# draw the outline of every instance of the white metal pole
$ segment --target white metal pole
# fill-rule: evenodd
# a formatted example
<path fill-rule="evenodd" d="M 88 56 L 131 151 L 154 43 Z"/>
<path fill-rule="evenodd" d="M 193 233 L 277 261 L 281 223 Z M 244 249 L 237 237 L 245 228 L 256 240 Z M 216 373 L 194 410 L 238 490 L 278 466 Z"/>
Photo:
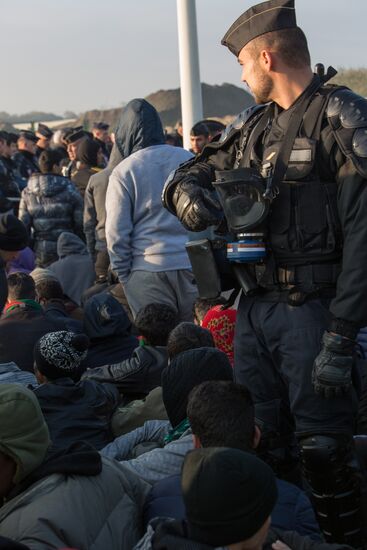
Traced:
<path fill-rule="evenodd" d="M 195 0 L 177 0 L 178 39 L 179 43 L 180 78 L 181 92 L 181 103 L 183 130 L 183 142 L 186 149 L 190 149 L 190 131 L 193 125 L 203 117 L 202 99 L 200 75 L 196 15 Z"/>

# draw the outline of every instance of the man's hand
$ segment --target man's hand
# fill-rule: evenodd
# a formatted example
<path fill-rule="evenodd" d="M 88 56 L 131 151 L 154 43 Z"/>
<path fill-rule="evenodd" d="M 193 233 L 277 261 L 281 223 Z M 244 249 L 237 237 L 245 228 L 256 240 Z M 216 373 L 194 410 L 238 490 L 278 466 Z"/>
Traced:
<path fill-rule="evenodd" d="M 355 359 L 355 341 L 335 333 L 325 332 L 322 340 L 323 346 L 314 363 L 312 375 L 312 382 L 316 393 L 328 398 L 336 397 L 348 392 L 351 387 L 351 379 L 352 369 Z"/>
<path fill-rule="evenodd" d="M 174 191 L 173 200 L 178 218 L 187 230 L 196 232 L 201 231 L 212 225 L 218 225 L 222 218 L 222 210 L 220 204 L 212 192 L 197 185 L 197 183 L 186 180 L 179 183 Z"/>

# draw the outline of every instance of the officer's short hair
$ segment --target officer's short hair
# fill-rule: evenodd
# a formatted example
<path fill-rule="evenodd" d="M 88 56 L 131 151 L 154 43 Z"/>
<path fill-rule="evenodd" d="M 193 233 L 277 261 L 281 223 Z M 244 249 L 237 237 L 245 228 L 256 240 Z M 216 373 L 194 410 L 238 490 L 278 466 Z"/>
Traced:
<path fill-rule="evenodd" d="M 198 136 L 202 135 L 206 137 L 209 137 L 209 130 L 205 123 L 197 123 L 191 128 L 190 135 L 193 136 Z"/>
<path fill-rule="evenodd" d="M 8 133 L 5 131 L 0 131 L 0 141 L 7 143 L 8 137 Z"/>
<path fill-rule="evenodd" d="M 254 51 L 255 55 L 259 55 L 262 50 L 269 49 L 278 53 L 285 64 L 291 68 L 298 69 L 306 66 L 310 66 L 311 62 L 307 39 L 304 33 L 298 26 L 294 28 L 284 29 L 267 33 L 252 40 L 250 48 Z"/>
<path fill-rule="evenodd" d="M 252 450 L 255 431 L 255 421 L 254 406 L 251 394 L 245 386 L 229 381 L 217 381 L 204 382 L 197 386 L 191 391 L 188 401 L 187 414 L 193 434 L 198 436 L 203 447 L 225 447 L 236 448 L 247 452 Z"/>
<path fill-rule="evenodd" d="M 41 173 L 46 174 L 52 172 L 54 166 L 59 164 L 62 158 L 60 153 L 56 150 L 48 149 L 41 153 L 39 160 L 39 165 Z"/>

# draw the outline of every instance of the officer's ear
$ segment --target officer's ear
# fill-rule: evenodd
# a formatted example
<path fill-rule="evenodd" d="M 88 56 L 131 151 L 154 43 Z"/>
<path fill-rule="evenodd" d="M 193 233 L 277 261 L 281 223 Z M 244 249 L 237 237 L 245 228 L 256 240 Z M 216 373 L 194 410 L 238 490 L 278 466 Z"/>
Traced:
<path fill-rule="evenodd" d="M 271 52 L 267 50 L 261 50 L 259 58 L 261 67 L 267 72 L 269 72 L 274 69 L 275 59 L 274 53 Z"/>

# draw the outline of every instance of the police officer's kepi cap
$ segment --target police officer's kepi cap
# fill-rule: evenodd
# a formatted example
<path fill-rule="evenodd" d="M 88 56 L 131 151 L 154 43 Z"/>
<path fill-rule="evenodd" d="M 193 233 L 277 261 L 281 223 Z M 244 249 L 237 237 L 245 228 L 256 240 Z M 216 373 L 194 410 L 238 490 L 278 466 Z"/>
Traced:
<path fill-rule="evenodd" d="M 77 141 L 82 138 L 86 136 L 86 132 L 84 131 L 83 127 L 79 127 L 73 128 L 64 138 L 67 144 L 75 143 Z"/>
<path fill-rule="evenodd" d="M 109 124 L 102 122 L 95 122 L 93 125 L 93 129 L 102 130 L 108 130 L 109 126 Z"/>
<path fill-rule="evenodd" d="M 53 133 L 51 129 L 46 125 L 39 122 L 37 130 L 37 134 L 48 139 L 51 139 L 53 135 Z"/>
<path fill-rule="evenodd" d="M 244 46 L 255 38 L 266 33 L 284 29 L 297 27 L 294 0 L 270 0 L 253 6 L 241 15 L 232 25 L 226 33 L 221 42 L 222 45 L 227 46 L 232 53 L 237 57 Z"/>
<path fill-rule="evenodd" d="M 39 141 L 34 132 L 26 130 L 20 131 L 19 138 L 21 138 L 29 140 L 35 142 Z"/>

